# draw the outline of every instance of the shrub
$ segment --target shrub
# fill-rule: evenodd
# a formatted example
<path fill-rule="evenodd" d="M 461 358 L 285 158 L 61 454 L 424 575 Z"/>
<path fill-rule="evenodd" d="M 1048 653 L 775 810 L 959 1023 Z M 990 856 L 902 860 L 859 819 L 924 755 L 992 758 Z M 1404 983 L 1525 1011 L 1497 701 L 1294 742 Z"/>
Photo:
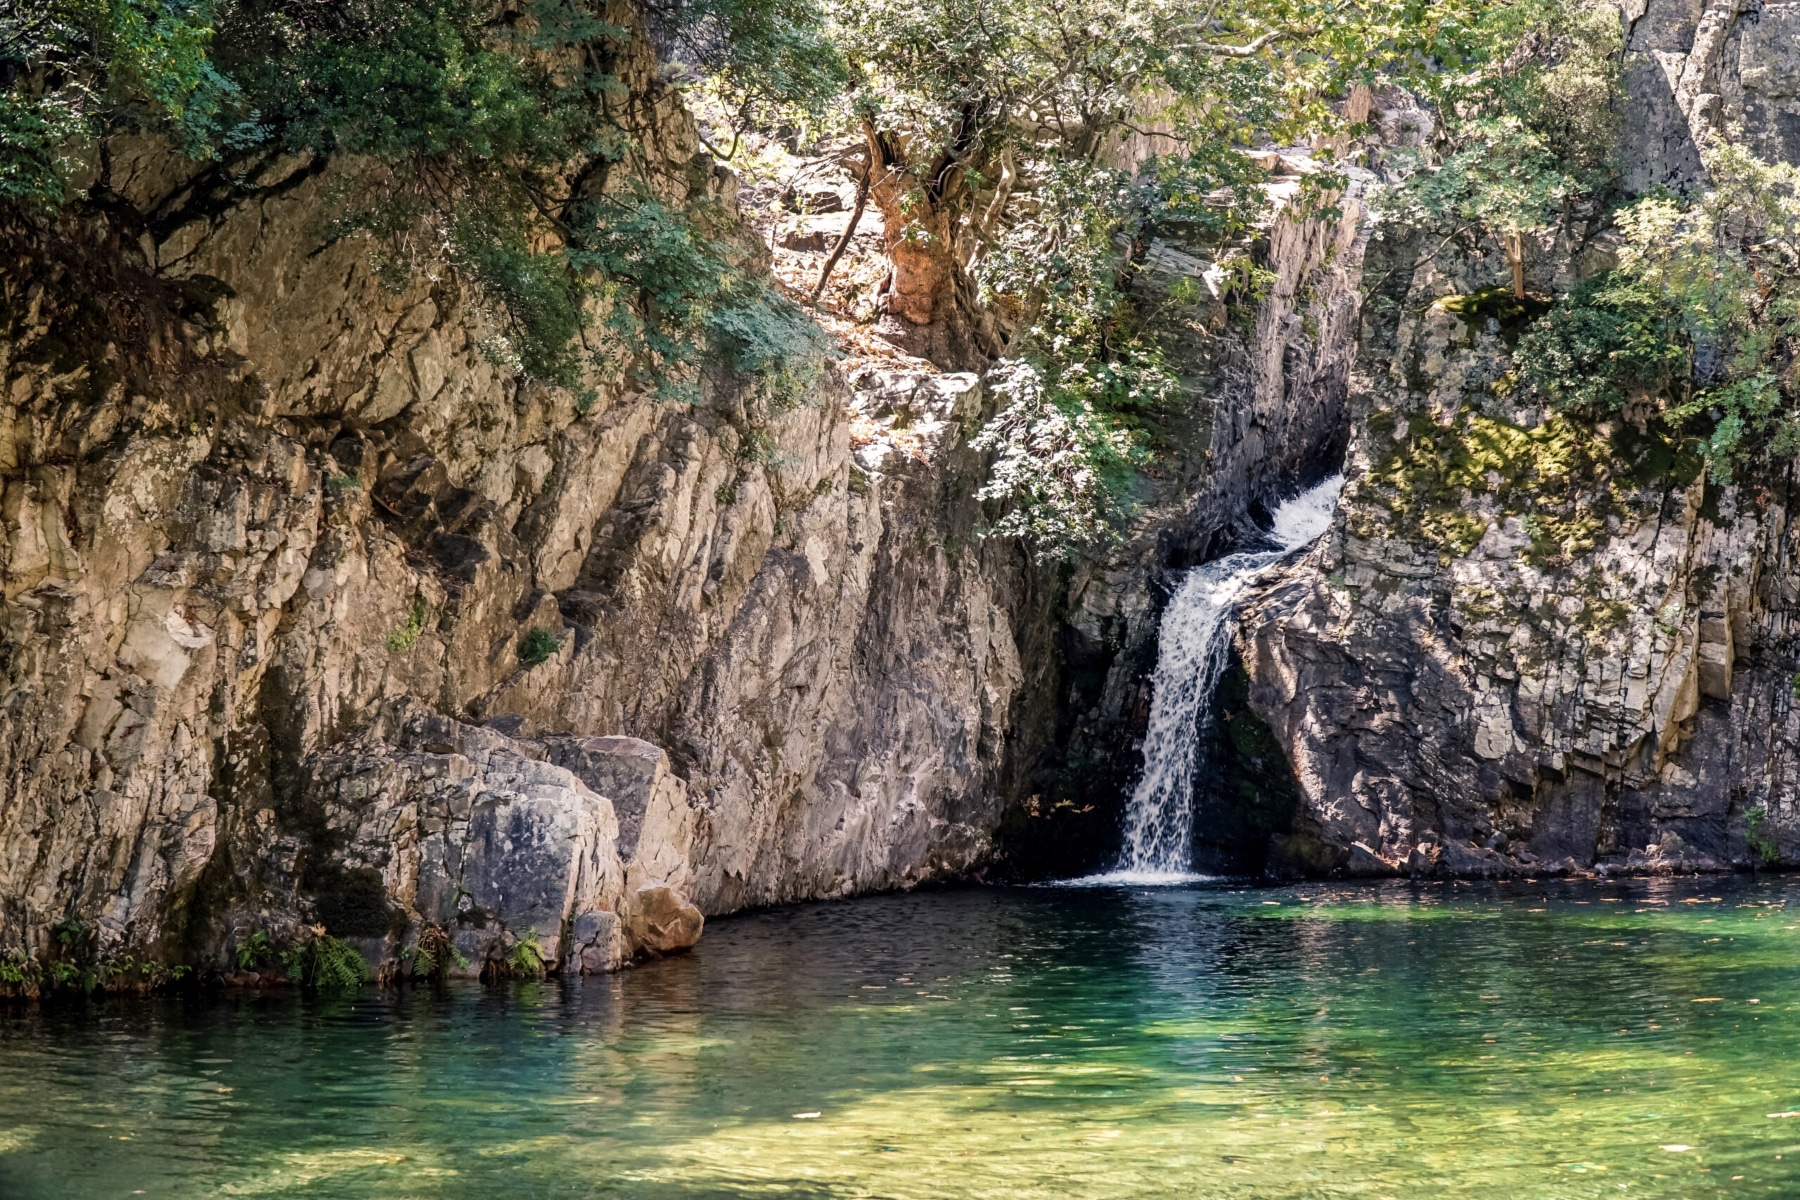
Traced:
<path fill-rule="evenodd" d="M 556 653 L 560 644 L 557 634 L 553 630 L 543 627 L 535 627 L 526 633 L 521 642 L 519 653 L 521 659 L 529 665 L 537 665 L 546 661 Z"/>
<path fill-rule="evenodd" d="M 603 366 L 614 348 L 587 338 L 595 311 L 605 309 L 613 332 L 633 334 L 632 307 L 650 349 L 679 366 L 707 355 L 755 377 L 767 372 L 771 392 L 792 395 L 818 353 L 796 311 L 743 274 L 684 245 L 689 214 L 667 207 L 591 201 L 600 189 L 570 184 L 571 175 L 596 182 L 638 152 L 615 117 L 623 87 L 609 67 L 630 32 L 603 20 L 591 0 L 533 0 L 521 9 L 469 0 L 37 0 L 22 16 L 0 15 L 0 204 L 40 218 L 72 200 L 71 183 L 104 135 L 124 126 L 162 130 L 191 158 L 231 157 L 249 148 L 363 157 L 369 164 L 338 197 L 332 233 L 370 237 L 376 272 L 395 286 L 448 270 L 470 286 L 493 328 L 483 343 L 497 363 L 550 383 L 579 388 L 589 366 Z M 815 50 L 807 0 L 696 0 L 660 8 L 664 31 L 691 48 L 712 47 L 708 61 L 751 106 L 813 103 L 836 75 Z M 613 218 L 661 254 L 633 264 L 603 223 Z M 656 301 L 678 298 L 672 322 Z"/>
<path fill-rule="evenodd" d="M 1618 268 L 1574 290 L 1520 339 L 1516 360 L 1521 378 L 1557 406 L 1600 415 L 1641 399 L 1656 417 L 1700 440 L 1713 481 L 1726 484 L 1744 467 L 1787 460 L 1800 448 L 1800 224 L 1800 167 L 1763 162 L 1741 148 L 1715 140 L 1702 149 L 1710 184 L 1697 198 L 1650 195 L 1615 214 L 1621 240 Z"/>
<path fill-rule="evenodd" d="M 1601 415 L 1623 408 L 1630 400 L 1665 394 L 1688 359 L 1677 312 L 1640 281 L 1615 271 L 1582 284 L 1520 335 L 1514 360 L 1521 380 L 1545 395 L 1555 407 Z"/>
<path fill-rule="evenodd" d="M 1005 502 L 1008 509 L 991 528 L 991 534 L 1021 538 L 1047 560 L 1067 560 L 1109 544 L 1133 467 L 1141 455 L 1136 439 L 1086 398 L 1066 390 L 1059 395 L 1047 388 L 1038 368 L 1023 359 L 1011 359 L 997 365 L 989 377 L 1004 406 L 971 442 L 973 449 L 995 452 L 991 478 L 977 493 L 978 499 Z"/>

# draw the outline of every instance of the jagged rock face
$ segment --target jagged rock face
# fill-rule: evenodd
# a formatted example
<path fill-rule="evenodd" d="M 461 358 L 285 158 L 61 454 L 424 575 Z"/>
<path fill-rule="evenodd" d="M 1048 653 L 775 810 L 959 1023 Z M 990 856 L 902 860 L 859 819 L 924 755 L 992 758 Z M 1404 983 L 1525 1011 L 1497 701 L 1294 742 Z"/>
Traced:
<path fill-rule="evenodd" d="M 482 321 L 454 280 L 417 280 L 394 292 L 371 272 L 367 243 L 325 237 L 332 195 L 355 181 L 359 163 L 281 158 L 251 165 L 246 188 L 221 171 L 180 169 L 161 147 L 119 140 L 106 158 L 101 205 L 5 275 L 0 354 L 1 581 L 0 714 L 0 945 L 37 948 L 64 917 L 99 924 L 103 944 L 198 962 L 249 931 L 313 921 L 347 891 L 367 902 L 352 931 L 391 956 L 426 924 L 449 924 L 490 948 L 533 932 L 556 961 L 595 968 L 699 934 L 699 911 L 911 884 L 971 866 L 989 849 L 1019 663 L 1009 618 L 1024 571 L 1013 550 L 974 541 L 976 457 L 961 447 L 983 401 L 972 384 L 885 380 L 856 395 L 835 379 L 759 431 L 779 453 L 753 455 L 752 422 L 730 380 L 711 380 L 698 406 L 604 387 L 591 407 L 498 369 L 481 349 Z M 692 124 L 639 40 L 617 73 L 632 91 L 627 120 L 669 198 L 732 201 L 733 180 L 699 153 Z M 916 400 L 942 387 L 940 441 L 867 470 L 852 460 L 850 426 Z M 427 717 L 455 735 L 419 733 Z"/>
<path fill-rule="evenodd" d="M 528 738 L 464 724 L 401 698 L 357 734 L 306 760 L 299 811 L 321 827 L 278 835 L 246 852 L 262 855 L 264 878 L 280 878 L 311 854 L 313 908 L 327 928 L 364 940 L 365 953 L 378 961 L 388 956 L 387 937 L 413 942 L 427 927 L 445 931 L 464 960 L 449 973 L 474 975 L 527 938 L 552 968 L 589 972 L 612 969 L 634 957 L 683 950 L 698 941 L 704 917 L 685 896 L 692 880 L 693 809 L 685 782 L 672 773 L 666 752 L 642 739 L 548 734 Z"/>
<path fill-rule="evenodd" d="M 1627 27 L 1627 90 L 1630 97 L 1620 155 L 1629 189 L 1640 193 L 1659 185 L 1686 191 L 1704 178 L 1698 149 L 1710 135 L 1728 135 L 1768 161 L 1800 161 L 1800 41 L 1800 6 L 1788 0 L 1619 0 Z"/>
<path fill-rule="evenodd" d="M 1793 858 L 1800 782 L 1800 733 L 1791 614 L 1800 595 L 1787 481 L 1748 489 L 1708 487 L 1693 462 L 1623 418 L 1591 435 L 1561 426 L 1549 412 L 1510 402 L 1495 384 L 1512 362 L 1500 322 L 1447 311 L 1433 301 L 1502 283 L 1501 254 L 1423 256 L 1417 246 L 1395 243 L 1382 251 L 1394 268 L 1392 317 L 1370 319 L 1353 391 L 1357 419 L 1340 522 L 1315 552 L 1245 614 L 1240 642 L 1253 685 L 1249 701 L 1288 747 L 1303 799 L 1285 867 L 1306 872 L 1528 874 L 1600 867 L 1639 870 L 1703 869 L 1748 862 L 1746 814 L 1761 806 L 1784 857 Z M 1637 183 L 1698 183 L 1693 141 L 1729 127 L 1763 155 L 1800 159 L 1793 79 L 1800 66 L 1793 5 L 1638 2 L 1629 41 L 1626 160 Z M 1589 247 L 1565 233 L 1533 257 L 1533 289 L 1564 292 L 1589 265 Z M 1525 466 L 1568 483 L 1562 507 L 1528 515 L 1514 487 Z M 1431 496 L 1417 516 L 1449 438 L 1481 478 Z"/>

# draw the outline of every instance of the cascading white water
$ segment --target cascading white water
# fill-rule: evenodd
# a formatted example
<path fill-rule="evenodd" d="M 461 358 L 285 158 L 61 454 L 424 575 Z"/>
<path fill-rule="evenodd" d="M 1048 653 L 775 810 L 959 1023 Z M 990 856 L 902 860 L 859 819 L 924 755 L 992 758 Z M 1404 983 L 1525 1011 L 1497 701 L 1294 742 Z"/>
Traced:
<path fill-rule="evenodd" d="M 1153 676 L 1152 708 L 1143 749 L 1143 771 L 1126 811 L 1124 848 L 1114 871 L 1079 882 L 1098 883 L 1180 883 L 1198 878 L 1192 874 L 1193 781 L 1206 704 L 1224 667 L 1236 608 L 1250 588 L 1281 558 L 1321 536 L 1329 526 L 1344 480 L 1339 474 L 1282 504 L 1274 514 L 1271 536 L 1280 549 L 1239 552 L 1190 570 L 1173 595 L 1161 620 L 1158 661 Z"/>

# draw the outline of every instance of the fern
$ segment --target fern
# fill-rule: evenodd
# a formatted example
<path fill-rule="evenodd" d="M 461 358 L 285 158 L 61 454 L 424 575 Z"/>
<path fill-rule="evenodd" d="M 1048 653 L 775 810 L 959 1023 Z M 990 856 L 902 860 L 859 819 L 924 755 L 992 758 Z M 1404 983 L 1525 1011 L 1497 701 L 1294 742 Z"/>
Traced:
<path fill-rule="evenodd" d="M 455 946 L 448 931 L 441 926 L 431 925 L 420 930 L 419 941 L 412 951 L 413 978 L 440 982 L 447 978 L 451 967 L 466 968 L 470 962 Z"/>
<path fill-rule="evenodd" d="M 367 965 L 360 953 L 343 940 L 326 934 L 321 927 L 315 927 L 310 938 L 285 956 L 290 979 L 305 987 L 325 992 L 347 991 L 362 986 L 367 980 Z"/>

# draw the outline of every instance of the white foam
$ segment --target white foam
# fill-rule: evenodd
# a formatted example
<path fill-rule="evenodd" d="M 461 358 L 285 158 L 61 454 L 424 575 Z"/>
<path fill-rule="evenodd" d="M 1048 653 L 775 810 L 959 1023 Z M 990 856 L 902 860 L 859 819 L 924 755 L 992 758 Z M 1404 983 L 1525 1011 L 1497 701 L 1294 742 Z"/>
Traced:
<path fill-rule="evenodd" d="M 1220 881 L 1223 877 L 1187 872 L 1115 870 L 1110 872 L 1056 881 L 1050 886 L 1065 887 L 1105 887 L 1114 886 L 1137 887 L 1179 887 Z"/>
<path fill-rule="evenodd" d="M 1287 550 L 1297 549 L 1314 541 L 1329 529 L 1345 482 L 1344 476 L 1340 474 L 1331 477 L 1279 506 L 1272 517 L 1272 535 Z"/>

